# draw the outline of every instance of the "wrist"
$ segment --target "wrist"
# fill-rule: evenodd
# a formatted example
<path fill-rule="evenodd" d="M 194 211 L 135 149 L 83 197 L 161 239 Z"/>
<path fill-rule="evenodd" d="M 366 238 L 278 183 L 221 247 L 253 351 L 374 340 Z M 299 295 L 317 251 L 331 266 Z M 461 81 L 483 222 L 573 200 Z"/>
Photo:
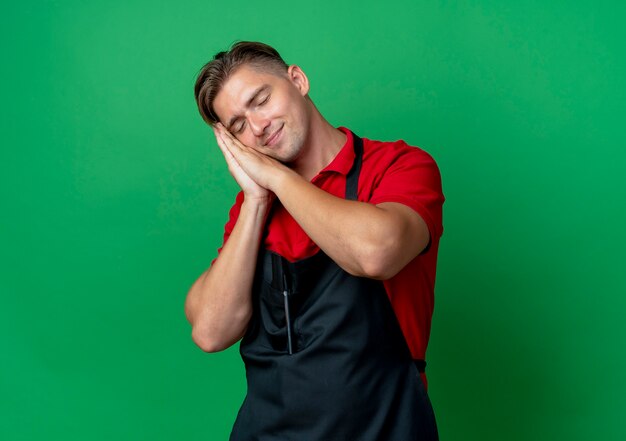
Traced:
<path fill-rule="evenodd" d="M 271 192 L 266 195 L 262 196 L 253 196 L 245 195 L 244 200 L 242 204 L 242 210 L 250 210 L 257 213 L 263 214 L 267 212 L 271 206 L 273 201 L 275 197 Z"/>
<path fill-rule="evenodd" d="M 302 178 L 299 174 L 286 166 L 282 166 L 277 172 L 273 173 L 271 181 L 269 184 L 268 189 L 271 191 L 280 199 L 280 195 L 284 190 L 288 188 L 293 184 L 293 180 Z"/>

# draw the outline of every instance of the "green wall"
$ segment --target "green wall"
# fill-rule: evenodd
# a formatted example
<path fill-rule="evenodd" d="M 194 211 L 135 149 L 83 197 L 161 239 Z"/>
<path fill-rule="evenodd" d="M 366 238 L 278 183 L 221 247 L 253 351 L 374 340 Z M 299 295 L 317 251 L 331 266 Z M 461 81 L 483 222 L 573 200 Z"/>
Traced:
<path fill-rule="evenodd" d="M 205 354 L 193 344 L 182 307 L 188 287 L 216 255 L 228 210 L 237 191 L 209 130 L 196 112 L 192 89 L 196 73 L 211 56 L 237 39 L 261 40 L 276 46 L 288 62 L 301 65 L 312 82 L 311 96 L 330 121 L 371 139 L 403 139 L 430 152 L 440 164 L 446 198 L 432 337 L 428 354 L 431 397 L 436 410 L 442 440 L 626 440 L 625 269 L 626 226 L 625 131 L 625 3 L 618 1 L 309 2 L 114 1 L 15 1 L 0 7 L 2 57 L 1 178 L 0 439 L 7 440 L 226 440 L 245 390 L 243 369 L 236 346 L 220 354 Z"/>

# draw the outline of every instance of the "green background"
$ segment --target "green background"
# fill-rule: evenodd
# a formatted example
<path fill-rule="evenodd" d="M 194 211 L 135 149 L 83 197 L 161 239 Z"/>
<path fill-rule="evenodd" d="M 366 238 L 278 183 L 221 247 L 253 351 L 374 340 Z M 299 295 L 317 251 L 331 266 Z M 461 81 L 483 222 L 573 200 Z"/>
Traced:
<path fill-rule="evenodd" d="M 485 1 L 299 2 L 117 1 L 43 1 L 3 3 L 0 11 L 2 56 L 1 178 L 0 439 L 9 440 L 225 440 L 245 392 L 244 373 L 236 346 L 217 354 L 205 354 L 193 344 L 183 310 L 187 289 L 215 256 L 237 187 L 228 174 L 210 131 L 197 113 L 192 91 L 196 73 L 211 56 L 237 39 L 261 40 L 276 46 L 288 63 L 300 64 L 312 82 L 311 98 L 333 125 L 343 125 L 370 139 L 403 139 L 432 153 L 440 166 L 446 198 L 436 293 L 437 302 L 428 356 L 430 389 L 442 440 L 626 440 L 625 270 L 626 221 L 624 53 L 626 7 L 622 1 Z"/>

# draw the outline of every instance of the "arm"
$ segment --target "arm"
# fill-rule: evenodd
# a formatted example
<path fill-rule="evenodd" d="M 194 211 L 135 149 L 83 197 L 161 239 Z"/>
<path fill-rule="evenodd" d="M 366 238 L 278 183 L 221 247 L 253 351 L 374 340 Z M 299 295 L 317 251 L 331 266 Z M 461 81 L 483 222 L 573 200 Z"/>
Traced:
<path fill-rule="evenodd" d="M 244 200 L 238 219 L 230 236 L 213 265 L 198 278 L 189 291 L 185 305 L 185 312 L 188 320 L 192 325 L 192 338 L 197 345 L 206 352 L 216 352 L 227 348 L 243 337 L 252 312 L 251 301 L 251 290 L 261 235 L 270 204 Z"/>
<path fill-rule="evenodd" d="M 252 312 L 251 301 L 251 289 L 261 237 L 266 218 L 272 203 L 273 195 L 266 189 L 259 186 L 248 177 L 233 159 L 229 152 L 222 150 L 230 171 L 244 192 L 244 200 L 234 228 L 215 262 L 197 279 L 188 292 L 185 304 L 185 314 L 192 327 L 192 339 L 204 351 L 213 352 L 225 349 L 241 339 L 245 332 Z"/>
<path fill-rule="evenodd" d="M 414 210 L 400 203 L 386 202 L 377 205 L 356 201 L 351 201 L 336 197 L 320 189 L 294 172 L 276 173 L 276 183 L 271 187 L 284 206 L 313 241 L 340 266 L 350 274 L 378 279 L 388 279 L 395 275 L 427 246 L 429 239 L 429 232 L 426 223 Z"/>
<path fill-rule="evenodd" d="M 220 141 L 249 176 L 261 186 L 272 191 L 313 241 L 345 270 L 354 275 L 383 279 L 391 278 L 428 245 L 429 231 L 424 221 L 414 210 L 400 203 L 386 202 L 375 205 L 362 202 L 345 200 L 326 193 L 279 162 L 243 145 L 224 129 L 220 128 Z"/>

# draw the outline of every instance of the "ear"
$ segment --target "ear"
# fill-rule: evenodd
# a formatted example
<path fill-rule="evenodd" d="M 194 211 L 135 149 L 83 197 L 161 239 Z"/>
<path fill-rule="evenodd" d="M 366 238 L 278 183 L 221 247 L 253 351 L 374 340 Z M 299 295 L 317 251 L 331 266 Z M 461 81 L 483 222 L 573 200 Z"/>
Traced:
<path fill-rule="evenodd" d="M 302 96 L 306 96 L 308 94 L 310 87 L 308 78 L 304 72 L 299 66 L 295 65 L 289 66 L 287 71 L 289 79 L 300 92 Z"/>

